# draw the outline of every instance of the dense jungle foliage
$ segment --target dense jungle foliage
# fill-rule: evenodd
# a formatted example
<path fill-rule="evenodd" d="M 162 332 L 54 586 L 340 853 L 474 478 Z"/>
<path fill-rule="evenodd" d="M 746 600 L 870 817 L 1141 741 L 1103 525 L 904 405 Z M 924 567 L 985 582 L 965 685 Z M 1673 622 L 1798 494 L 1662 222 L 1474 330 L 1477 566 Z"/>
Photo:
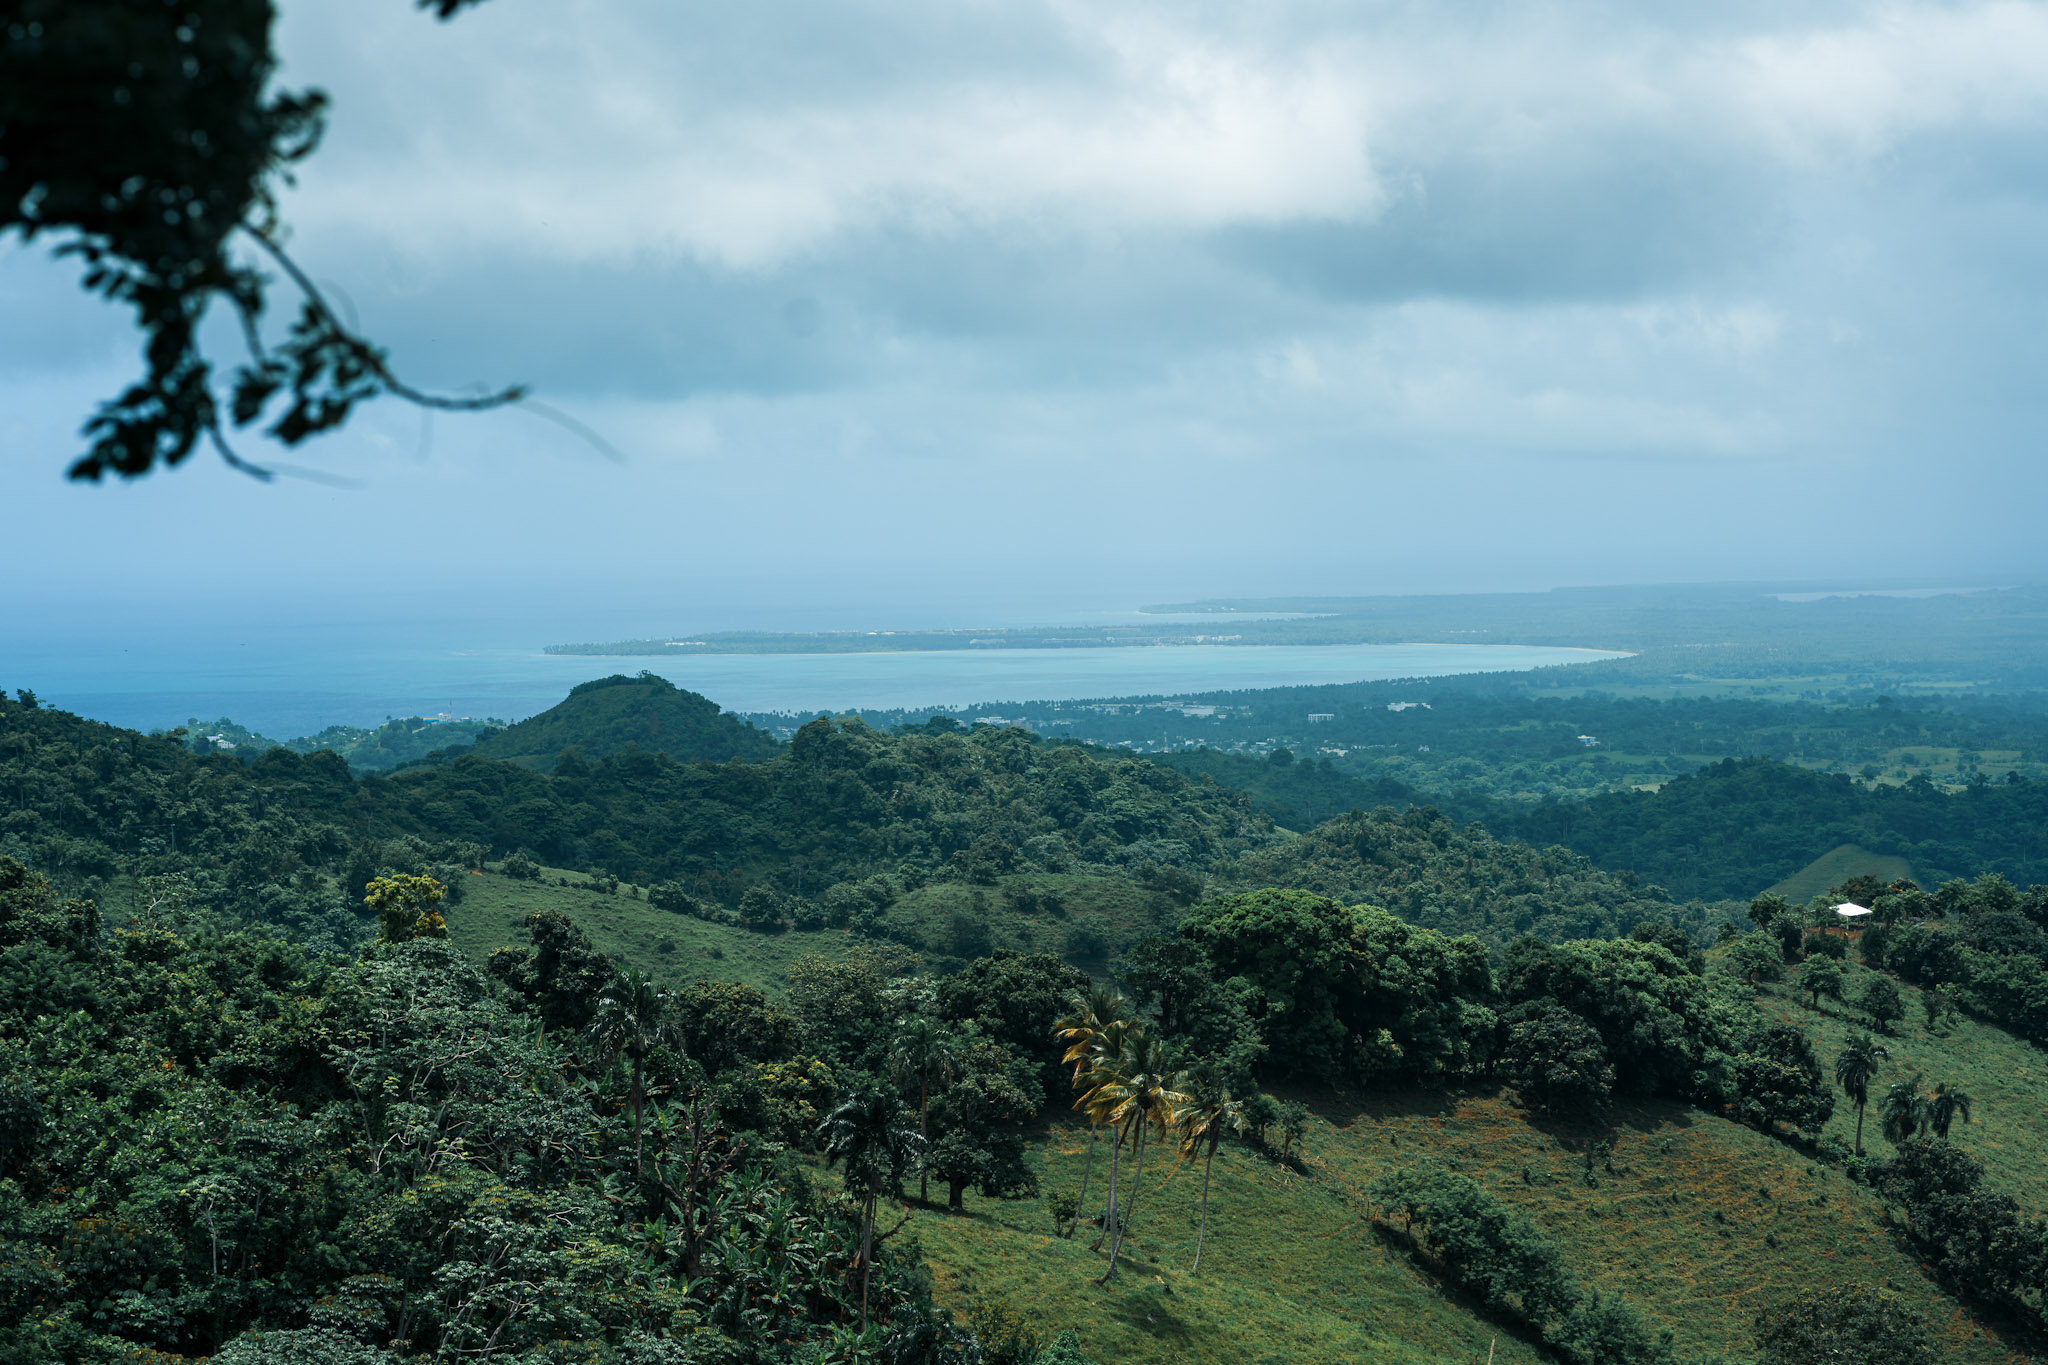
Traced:
<path fill-rule="evenodd" d="M 488 1354 L 548 1361 L 1010 1360 L 1074 1365 L 1085 1345 L 1033 1335 L 997 1312 L 956 1323 L 934 1305 L 920 1250 L 893 1212 L 1034 1197 L 1036 1124 L 1075 1101 L 1103 1141 L 1103 1183 L 1053 1212 L 1070 1238 L 1092 1227 L 1106 1278 L 1141 1221 L 1147 1150 L 1206 1172 L 1222 1145 L 1291 1168 L 1303 1114 L 1268 1088 L 1508 1092 L 1536 1123 L 1583 1123 L 1620 1103 L 1676 1103 L 1742 1124 L 1863 1181 L 1908 1214 L 1905 1235 L 1972 1312 L 2033 1323 L 2048 1262 L 2043 1230 L 1959 1143 L 1972 1101 L 1946 1077 L 1881 1077 L 1882 1041 L 1920 997 L 2034 1038 L 2048 1032 L 2048 892 L 1988 875 L 1925 892 L 1907 882 L 1836 887 L 1876 907 L 1849 993 L 1828 905 L 1757 900 L 1743 925 L 1566 851 L 1503 840 L 1424 805 L 1351 812 L 1292 835 L 1214 777 L 1007 729 L 938 723 L 890 734 L 853 720 L 816 720 L 765 762 L 681 762 L 632 747 L 594 761 L 569 751 L 551 771 L 463 754 L 385 776 L 357 776 L 334 754 L 209 752 L 0 698 L 0 1046 L 0 1311 L 22 1360 L 112 1361 L 135 1349 L 245 1363 Z M 1530 1340 L 1573 1362 L 1671 1360 L 1650 1320 L 1466 1180 L 1419 1166 L 1371 1195 L 1417 1257 Z M 782 995 L 710 976 L 667 990 L 551 912 L 528 917 L 522 947 L 464 957 L 442 938 L 474 869 L 490 857 L 513 883 L 540 872 L 537 854 L 611 892 L 624 874 L 645 885 L 648 907 L 760 932 L 843 926 L 829 956 L 797 957 Z M 974 950 L 955 924 L 943 976 L 919 967 L 888 910 L 932 889 L 1056 918 L 1049 888 L 1094 877 L 1151 900 L 1166 931 L 1094 949 L 1113 987 L 1050 954 Z M 1721 764 L 1672 788 L 1702 816 L 1776 790 L 1860 800 L 1870 788 L 1774 764 Z M 1872 1029 L 1829 1057 L 1757 996 L 1793 968 L 1802 993 L 1837 1000 Z M 1945 795 L 1902 787 L 1876 797 L 1964 812 L 2027 796 L 2023 782 Z M 1842 1105 L 1892 1144 L 1881 1161 L 1823 1133 Z"/>
<path fill-rule="evenodd" d="M 1927 885 L 1993 870 L 2023 885 L 2048 878 L 2048 783 L 2019 777 L 1977 778 L 1958 791 L 1944 790 L 1923 776 L 1903 783 L 1876 782 L 1764 759 L 1722 759 L 1648 790 L 1611 791 L 1582 799 L 1537 802 L 1489 799 L 1466 792 L 1429 792 L 1388 778 L 1357 780 L 1329 762 L 1273 761 L 1196 750 L 1159 760 L 1177 769 L 1239 787 L 1281 825 L 1300 829 L 1363 805 L 1430 805 L 1461 821 L 1479 822 L 1499 836 L 1541 847 L 1562 846 L 1613 872 L 1637 875 L 1679 900 L 1745 901 L 1843 843 L 1904 858 Z"/>
<path fill-rule="evenodd" d="M 727 1034 L 728 1050 L 767 1049 L 775 1063 L 718 1088 L 688 1055 L 684 1006 L 590 954 L 566 925 L 537 926 L 537 953 L 510 955 L 492 979 L 438 937 L 381 939 L 355 959 L 315 959 L 296 945 L 182 909 L 108 932 L 91 902 L 64 901 L 17 861 L 0 858 L 0 1359 L 24 1362 L 186 1359 L 360 1365 L 406 1357 L 645 1363 L 805 1359 L 971 1360 L 972 1339 L 933 1312 L 914 1248 L 870 1247 L 872 1191 L 897 1171 L 864 1129 L 841 1144 L 848 1195 L 831 1193 L 792 1162 L 786 1141 L 810 1143 L 840 1095 L 834 1018 L 784 1018 L 784 1047 Z M 1000 1045 L 980 1040 L 973 1079 L 1026 1114 Z M 908 1131 L 900 1105 L 871 1096 L 864 1119 L 888 1142 Z M 695 1016 L 752 1017 L 710 994 Z M 1000 1147 L 1000 1117 L 976 1115 Z"/>
<path fill-rule="evenodd" d="M 1519 934 L 1623 933 L 1641 918 L 1679 915 L 1654 893 L 1556 850 L 1541 853 L 1453 826 L 1434 812 L 1377 811 L 1305 840 L 1278 829 L 1237 790 L 1134 757 L 1041 740 L 1018 728 L 933 726 L 892 735 L 851 720 L 814 721 L 766 762 L 686 763 L 632 748 L 595 761 L 565 752 L 550 771 L 465 755 L 387 775 L 356 776 L 332 753 L 195 754 L 172 738 L 137 735 L 19 700 L 0 699 L 0 850 L 41 867 L 67 889 L 102 896 L 143 876 L 183 873 L 208 903 L 321 945 L 348 946 L 365 928 L 356 908 L 367 880 L 381 872 L 429 873 L 512 856 L 660 887 L 678 910 L 700 903 L 773 925 L 809 915 L 823 925 L 860 927 L 906 888 L 946 881 L 988 886 L 1021 871 L 1080 872 L 1131 882 L 1177 906 L 1215 888 L 1300 880 L 1352 898 L 1376 897 L 1431 924 L 1505 940 Z"/>
<path fill-rule="evenodd" d="M 0 860 L 0 1016 L 8 1062 L 0 1106 L 0 1287 L 8 1359 L 86 1361 L 213 1355 L 232 1364 L 488 1356 L 538 1361 L 1078 1361 L 1085 1344 L 1061 1339 L 1000 1356 L 1001 1315 L 958 1324 L 933 1306 L 920 1252 L 888 1205 L 964 1207 L 1036 1192 L 1024 1140 L 1033 1117 L 1076 1093 L 1107 1141 L 1100 1213 L 1083 1190 L 1066 1228 L 1097 1227 L 1106 1279 L 1140 1221 L 1145 1149 L 1178 1145 L 1185 1161 L 1227 1142 L 1287 1163 L 1301 1120 L 1263 1088 L 1284 1077 L 1380 1089 L 1509 1086 L 1532 1112 L 1563 1120 L 1623 1097 L 1669 1097 L 1744 1122 L 1824 1160 L 1851 1161 L 1812 1139 L 1836 1107 L 1829 1069 L 1805 1037 L 1758 1010 L 1744 953 L 1706 958 L 1680 931 L 1648 924 L 1630 939 L 1516 944 L 1504 953 L 1305 891 L 1263 890 L 1197 902 L 1176 932 L 1142 942 L 1118 965 L 1119 995 L 1049 957 L 999 953 L 936 980 L 882 950 L 797 961 L 785 1000 L 717 980 L 668 991 L 600 953 L 562 916 L 532 916 L 526 948 L 500 950 L 482 970 L 440 938 L 435 880 L 393 876 L 370 885 L 384 929 L 358 954 L 322 956 L 183 904 L 159 907 L 118 929 L 17 862 Z M 1425 1165 L 1372 1191 L 1430 1261 L 1498 1314 L 1586 1365 L 1672 1359 L 1636 1305 L 1585 1287 L 1556 1246 L 1473 1184 Z M 1998 1311 L 2032 1314 L 2040 1300 L 2048 1239 L 1951 1139 L 1935 1095 L 1883 1106 L 1899 1152 L 1866 1177 L 1911 1214 L 1916 1242 L 1961 1294 Z M 1135 1163 L 1119 1205 L 1118 1158 Z"/>
<path fill-rule="evenodd" d="M 1993 871 L 2025 885 L 2048 878 L 2048 784 L 2020 779 L 1972 782 L 1964 792 L 1943 792 L 1924 779 L 1890 786 L 1763 760 L 1725 760 L 1649 792 L 1616 792 L 1578 803 L 1496 804 L 1488 813 L 1489 823 L 1504 834 L 1534 842 L 1565 844 L 1605 867 L 1626 867 L 1684 897 L 1746 899 L 1839 844 L 1849 843 L 1906 857 L 1927 884 Z"/>

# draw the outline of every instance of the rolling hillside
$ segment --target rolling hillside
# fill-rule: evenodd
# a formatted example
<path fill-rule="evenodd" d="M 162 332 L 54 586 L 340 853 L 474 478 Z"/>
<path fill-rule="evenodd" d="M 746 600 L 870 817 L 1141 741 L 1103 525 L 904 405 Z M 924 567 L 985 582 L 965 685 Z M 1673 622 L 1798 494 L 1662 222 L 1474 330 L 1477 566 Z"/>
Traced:
<path fill-rule="evenodd" d="M 1083 1129 L 1051 1127 L 1032 1150 L 1046 1195 L 1016 1202 L 974 1201 L 966 1218 L 919 1210 L 911 1223 L 934 1266 L 940 1300 L 960 1310 L 987 1299 L 1004 1300 L 1050 1329 L 1073 1327 L 1097 1359 L 1120 1362 L 1483 1361 L 1496 1332 L 1501 1363 L 1554 1359 L 1437 1286 L 1403 1249 L 1374 1231 L 1364 1189 L 1378 1174 L 1428 1156 L 1472 1177 L 1563 1245 L 1570 1271 L 1604 1291 L 1620 1295 L 1671 1333 L 1680 1359 L 1747 1359 L 1754 1312 L 1817 1282 L 1891 1283 L 1937 1328 L 1950 1360 L 1988 1365 L 2020 1358 L 1933 1282 L 1888 1226 L 1881 1204 L 1870 1192 L 1755 1131 L 1672 1103 L 1617 1104 L 1605 1126 L 1539 1124 L 1499 1095 L 1303 1093 L 1314 1111 L 1298 1172 L 1238 1146 L 1218 1155 L 1202 1274 L 1190 1275 L 1200 1188 L 1199 1167 L 1148 1169 L 1128 1270 L 1104 1290 L 1089 1283 L 1103 1263 L 1085 1244 L 1051 1237 L 1050 1195 L 1078 1190 L 1086 1143 Z M 1612 1145 L 1586 1175 L 1589 1140 Z"/>

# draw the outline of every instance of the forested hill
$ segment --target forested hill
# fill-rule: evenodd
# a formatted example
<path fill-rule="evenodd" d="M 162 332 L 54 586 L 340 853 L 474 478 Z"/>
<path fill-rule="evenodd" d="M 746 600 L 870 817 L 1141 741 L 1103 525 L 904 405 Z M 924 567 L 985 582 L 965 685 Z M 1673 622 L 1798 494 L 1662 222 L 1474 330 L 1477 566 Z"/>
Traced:
<path fill-rule="evenodd" d="M 1245 882 L 1307 889 L 1350 904 L 1369 903 L 1395 913 L 1408 922 L 1448 934 L 1476 934 L 1493 943 L 1505 943 L 1526 934 L 1553 941 L 1605 936 L 1646 921 L 1677 922 L 1696 938 L 1712 930 L 1701 907 L 1674 907 L 1662 887 L 1640 885 L 1634 874 L 1606 871 L 1572 850 L 1496 839 L 1476 822 L 1462 827 L 1432 807 L 1352 812 L 1244 859 L 1238 873 Z"/>
<path fill-rule="evenodd" d="M 1908 859 L 1923 885 L 1994 871 L 2021 885 L 2048 881 L 2048 783 L 1980 781 L 1962 792 L 1944 793 L 1923 778 L 1900 785 L 1881 785 L 1765 760 L 1730 759 L 1664 784 L 1659 790 L 1608 793 L 1580 803 L 1495 803 L 1487 820 L 1499 832 L 1540 844 L 1561 843 L 1610 868 L 1629 868 L 1682 898 L 1747 899 L 1845 842 Z"/>
<path fill-rule="evenodd" d="M 1234 790 L 1185 778 L 1138 759 L 1043 743 L 1020 729 L 887 735 L 855 722 L 816 721 L 767 762 L 687 763 L 632 748 L 592 762 L 569 753 L 547 774 L 517 763 L 467 756 L 386 776 L 355 777 L 337 756 L 274 749 L 247 763 L 232 754 L 194 755 L 173 739 L 143 735 L 0 697 L 0 849 L 42 867 L 69 890 L 96 894 L 121 874 L 187 873 L 209 901 L 300 932 L 325 915 L 345 913 L 336 878 L 353 888 L 390 861 L 386 845 L 405 838 L 438 846 L 414 857 L 462 862 L 521 851 L 556 867 L 587 869 L 642 883 L 677 881 L 698 896 L 731 906 L 753 885 L 812 896 L 834 883 L 888 869 L 922 880 L 1006 874 L 1026 858 L 1128 869 L 1159 866 L 1213 869 L 1281 836 Z"/>
<path fill-rule="evenodd" d="M 2021 886 L 2048 881 L 2048 783 L 2019 779 L 1978 782 L 1961 791 L 1944 791 L 1923 777 L 1901 784 L 1874 783 L 1766 759 L 1729 759 L 1671 779 L 1654 791 L 1624 790 L 1567 802 L 1492 799 L 1466 792 L 1423 790 L 1386 777 L 1359 778 L 1327 762 L 1286 761 L 1193 749 L 1158 758 L 1157 762 L 1245 790 L 1254 806 L 1287 828 L 1307 829 L 1348 809 L 1432 805 L 1459 822 L 1479 822 L 1499 836 L 1543 848 L 1559 845 L 1612 872 L 1637 875 L 1679 900 L 1747 900 L 1845 843 L 1908 860 L 1923 885 L 1995 871 Z M 1343 896 L 1349 873 L 1331 882 L 1300 882 Z"/>
<path fill-rule="evenodd" d="M 780 748 L 779 740 L 722 709 L 709 699 L 645 672 L 635 677 L 616 675 L 578 685 L 561 704 L 505 728 L 480 734 L 472 751 L 478 757 L 507 760 L 530 766 L 549 767 L 565 749 L 577 748 L 586 759 L 604 758 L 633 746 L 683 762 L 766 759 Z"/>
<path fill-rule="evenodd" d="M 1518 934 L 1614 933 L 1679 912 L 1581 860 L 1458 831 L 1440 814 L 1383 809 L 1355 818 L 1399 857 L 1370 864 L 1357 853 L 1359 830 L 1301 838 L 1276 827 L 1237 789 L 1133 757 L 1040 739 L 1020 729 L 933 727 L 892 735 L 855 721 L 815 721 L 766 762 L 686 763 L 634 748 L 592 761 L 568 753 L 549 771 L 468 755 L 386 776 L 356 776 L 333 754 L 194 755 L 179 744 L 0 698 L 0 851 L 42 867 L 69 890 L 102 896 L 120 878 L 182 872 L 204 902 L 318 942 L 344 944 L 360 932 L 360 886 L 381 870 L 424 871 L 522 852 L 550 866 L 599 872 L 642 885 L 665 883 L 712 906 L 737 907 L 752 888 L 821 901 L 833 887 L 887 873 L 898 888 L 948 881 L 992 886 L 1043 872 L 1135 883 L 1161 900 L 1160 915 L 1205 889 L 1296 881 L 1358 898 L 1377 897 L 1430 923 L 1503 941 Z"/>

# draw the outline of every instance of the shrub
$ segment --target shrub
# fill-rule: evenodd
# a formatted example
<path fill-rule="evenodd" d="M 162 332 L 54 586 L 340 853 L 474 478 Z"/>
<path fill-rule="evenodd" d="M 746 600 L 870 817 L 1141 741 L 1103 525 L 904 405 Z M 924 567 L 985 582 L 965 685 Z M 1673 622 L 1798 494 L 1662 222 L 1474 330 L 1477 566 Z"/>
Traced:
<path fill-rule="evenodd" d="M 1943 1271 L 1955 1281 L 1985 1293 L 2013 1293 L 2037 1283 L 2048 1264 L 2048 1231 L 2041 1223 L 2024 1220 L 2014 1199 L 1982 1188 L 1982 1168 L 1971 1156 L 1943 1138 L 1921 1138 L 1903 1142 L 1892 1159 L 1869 1166 L 1869 1181 L 1883 1196 L 1905 1206 L 1916 1236 L 1932 1250 Z"/>
<path fill-rule="evenodd" d="M 1802 949 L 1805 955 L 1810 958 L 1817 956 L 1829 958 L 1839 962 L 1845 960 L 1847 955 L 1847 941 L 1840 935 L 1817 930 L 1808 933 L 1803 942 Z"/>
<path fill-rule="evenodd" d="M 1571 1308 L 1550 1341 L 1570 1359 L 1580 1365 L 1670 1365 L 1674 1358 L 1671 1346 L 1673 1334 L 1669 1329 L 1654 1330 L 1640 1312 L 1620 1298 L 1591 1291 Z"/>
<path fill-rule="evenodd" d="M 949 950 L 953 955 L 964 958 L 977 958 L 987 956 L 993 947 L 993 937 L 985 918 L 969 912 L 956 912 L 950 918 L 946 942 Z"/>
<path fill-rule="evenodd" d="M 523 847 L 509 855 L 500 866 L 504 875 L 519 880 L 539 880 L 541 875 L 540 865 Z"/>
<path fill-rule="evenodd" d="M 656 909 L 713 923 L 730 924 L 734 919 L 733 915 L 722 907 L 687 892 L 679 882 L 667 881 L 652 886 L 647 893 L 647 902 Z"/>
<path fill-rule="evenodd" d="M 1074 923 L 1063 937 L 1062 951 L 1064 957 L 1090 960 L 1101 957 L 1108 951 L 1109 943 L 1101 929 L 1092 923 Z"/>
<path fill-rule="evenodd" d="M 1735 940 L 1726 951 L 1726 964 L 1731 971 L 1750 983 L 1776 982 L 1782 978 L 1785 958 L 1778 939 L 1769 932 L 1759 931 Z"/>
<path fill-rule="evenodd" d="M 1939 1359 L 1929 1326 L 1894 1291 L 1869 1284 L 1821 1285 L 1778 1307 L 1760 1312 L 1752 1329 L 1759 1353 L 1758 1365 L 1812 1365 L 1823 1360 L 1831 1365 L 1934 1365 Z"/>
<path fill-rule="evenodd" d="M 1064 1330 L 1056 1336 L 1042 1348 L 1032 1365 L 1094 1365 L 1093 1361 L 1082 1353 L 1077 1339 L 1071 1330 Z"/>
<path fill-rule="evenodd" d="M 1283 1157 L 1291 1153 L 1294 1147 L 1300 1143 L 1306 1134 L 1309 1112 L 1306 1106 L 1297 1101 L 1287 1101 L 1280 1105 L 1278 1111 L 1278 1122 L 1281 1129 Z"/>
<path fill-rule="evenodd" d="M 1541 1332 L 1550 1320 L 1567 1313 L 1578 1297 L 1562 1271 L 1560 1252 L 1525 1216 L 1508 1208 L 1470 1179 L 1427 1163 L 1412 1169 L 1391 1172 L 1374 1181 L 1367 1191 L 1372 1202 L 1401 1217 L 1405 1226 L 1451 1281 L 1481 1298 L 1490 1309 L 1517 1313 Z"/>
<path fill-rule="evenodd" d="M 742 927 L 756 932 L 773 933 L 785 928 L 786 898 L 772 887 L 758 885 L 748 889 L 742 896 L 738 908 L 738 921 Z"/>
<path fill-rule="evenodd" d="M 984 1301 L 969 1308 L 966 1314 L 967 1322 L 981 1346 L 981 1360 L 987 1365 L 1034 1365 L 1040 1354 L 1042 1342 L 1029 1320 L 1009 1305 L 1000 1301 Z"/>
<path fill-rule="evenodd" d="M 1255 1141 L 1263 1145 L 1267 1142 L 1267 1130 L 1281 1121 L 1281 1109 L 1279 1104 L 1270 1094 L 1260 1091 L 1244 1102 L 1244 1112 L 1245 1122 Z"/>
<path fill-rule="evenodd" d="M 1743 1121 L 1768 1132 L 1779 1122 L 1789 1123 L 1807 1133 L 1817 1133 L 1833 1114 L 1834 1096 L 1811 1044 L 1799 1031 L 1783 1024 L 1767 1027 L 1735 1061 L 1737 1116 Z"/>
<path fill-rule="evenodd" d="M 1022 855 L 1048 872 L 1061 873 L 1068 871 L 1072 864 L 1072 854 L 1064 837 L 1056 833 L 1048 833 L 1034 836 L 1026 841 L 1022 850 Z"/>

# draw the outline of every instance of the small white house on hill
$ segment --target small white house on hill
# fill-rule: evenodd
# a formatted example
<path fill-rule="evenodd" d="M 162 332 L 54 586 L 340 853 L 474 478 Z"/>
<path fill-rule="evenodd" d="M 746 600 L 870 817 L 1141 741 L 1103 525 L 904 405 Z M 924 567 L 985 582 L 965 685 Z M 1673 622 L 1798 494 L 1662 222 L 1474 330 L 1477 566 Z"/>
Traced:
<path fill-rule="evenodd" d="M 1859 925 L 1860 921 L 1874 912 L 1870 909 L 1850 902 L 1842 902 L 1835 907 L 1835 913 L 1843 924 L 1851 926 Z"/>

